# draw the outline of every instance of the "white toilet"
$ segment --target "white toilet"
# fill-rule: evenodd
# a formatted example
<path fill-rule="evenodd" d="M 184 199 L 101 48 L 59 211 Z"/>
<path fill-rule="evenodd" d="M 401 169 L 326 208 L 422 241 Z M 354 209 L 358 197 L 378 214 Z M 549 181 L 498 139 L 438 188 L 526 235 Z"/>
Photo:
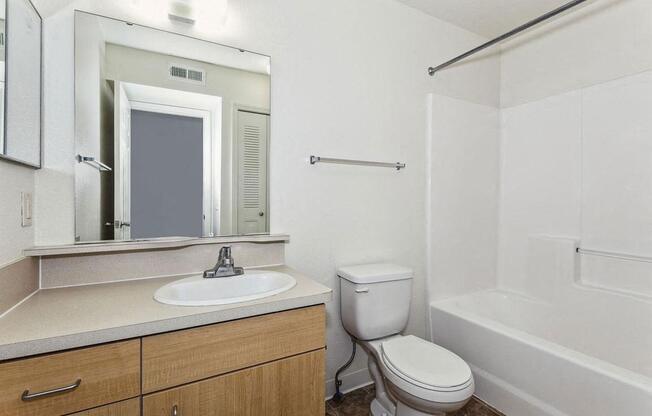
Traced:
<path fill-rule="evenodd" d="M 470 399 L 474 391 L 474 380 L 470 369 L 466 362 L 453 353 L 437 345 L 414 336 L 403 336 L 399 334 L 406 328 L 410 309 L 412 269 L 392 264 L 371 264 L 338 268 L 337 273 L 340 279 L 341 313 L 343 324 L 348 333 L 356 339 L 369 355 L 369 369 L 375 382 L 376 396 L 371 406 L 372 416 L 411 416 L 444 415 L 459 409 Z"/>

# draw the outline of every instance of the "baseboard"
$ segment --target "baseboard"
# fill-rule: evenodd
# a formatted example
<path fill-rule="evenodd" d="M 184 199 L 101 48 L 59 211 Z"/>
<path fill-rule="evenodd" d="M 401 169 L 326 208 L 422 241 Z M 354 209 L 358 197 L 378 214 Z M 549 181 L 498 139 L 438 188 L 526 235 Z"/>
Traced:
<path fill-rule="evenodd" d="M 547 404 L 501 379 L 473 365 L 469 364 L 473 372 L 475 383 L 475 395 L 482 401 L 494 408 L 507 415 L 550 416 L 570 416 Z"/>
<path fill-rule="evenodd" d="M 342 384 L 340 392 L 345 393 L 364 387 L 373 383 L 367 367 L 350 373 L 345 374 L 341 376 Z M 326 380 L 326 400 L 329 400 L 336 392 L 334 379 Z"/>

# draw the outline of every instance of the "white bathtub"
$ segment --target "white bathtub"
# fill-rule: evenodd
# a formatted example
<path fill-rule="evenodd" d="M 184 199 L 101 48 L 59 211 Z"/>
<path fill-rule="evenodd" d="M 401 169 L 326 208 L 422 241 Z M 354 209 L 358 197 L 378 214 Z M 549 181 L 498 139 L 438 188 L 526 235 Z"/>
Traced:
<path fill-rule="evenodd" d="M 550 304 L 502 291 L 486 291 L 431 303 L 431 321 L 433 341 L 460 355 L 471 365 L 475 376 L 478 396 L 511 416 L 647 416 L 652 415 L 652 303 L 645 300 L 609 294 L 594 290 L 577 289 L 569 301 Z"/>

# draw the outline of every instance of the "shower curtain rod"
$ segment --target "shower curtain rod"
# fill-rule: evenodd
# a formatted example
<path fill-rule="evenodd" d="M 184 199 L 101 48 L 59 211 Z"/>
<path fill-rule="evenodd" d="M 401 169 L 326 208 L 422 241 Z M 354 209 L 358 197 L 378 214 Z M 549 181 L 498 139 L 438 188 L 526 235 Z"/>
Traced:
<path fill-rule="evenodd" d="M 589 0 L 573 0 L 543 15 L 520 26 L 502 35 L 479 46 L 446 62 L 435 67 L 429 67 L 428 72 L 430 76 L 434 76 L 436 72 L 437 72 L 485 49 L 490 47 L 526 30 L 566 11 Z"/>

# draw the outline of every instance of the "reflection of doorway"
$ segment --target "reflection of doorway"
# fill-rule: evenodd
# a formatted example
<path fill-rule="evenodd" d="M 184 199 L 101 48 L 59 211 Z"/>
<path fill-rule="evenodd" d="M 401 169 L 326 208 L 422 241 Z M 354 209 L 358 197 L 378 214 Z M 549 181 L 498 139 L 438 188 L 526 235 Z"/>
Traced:
<path fill-rule="evenodd" d="M 115 82 L 116 103 L 114 113 L 116 130 L 115 139 L 114 202 L 115 210 L 114 225 L 115 239 L 151 238 L 169 236 L 211 236 L 219 232 L 220 189 L 212 185 L 220 183 L 221 101 L 219 97 L 122 82 Z"/>
<path fill-rule="evenodd" d="M 262 112 L 250 111 L 239 108 L 236 112 L 235 161 L 235 195 L 237 234 L 263 233 L 269 231 L 268 206 L 268 169 L 267 165 L 268 155 L 269 125 L 269 115 Z"/>

